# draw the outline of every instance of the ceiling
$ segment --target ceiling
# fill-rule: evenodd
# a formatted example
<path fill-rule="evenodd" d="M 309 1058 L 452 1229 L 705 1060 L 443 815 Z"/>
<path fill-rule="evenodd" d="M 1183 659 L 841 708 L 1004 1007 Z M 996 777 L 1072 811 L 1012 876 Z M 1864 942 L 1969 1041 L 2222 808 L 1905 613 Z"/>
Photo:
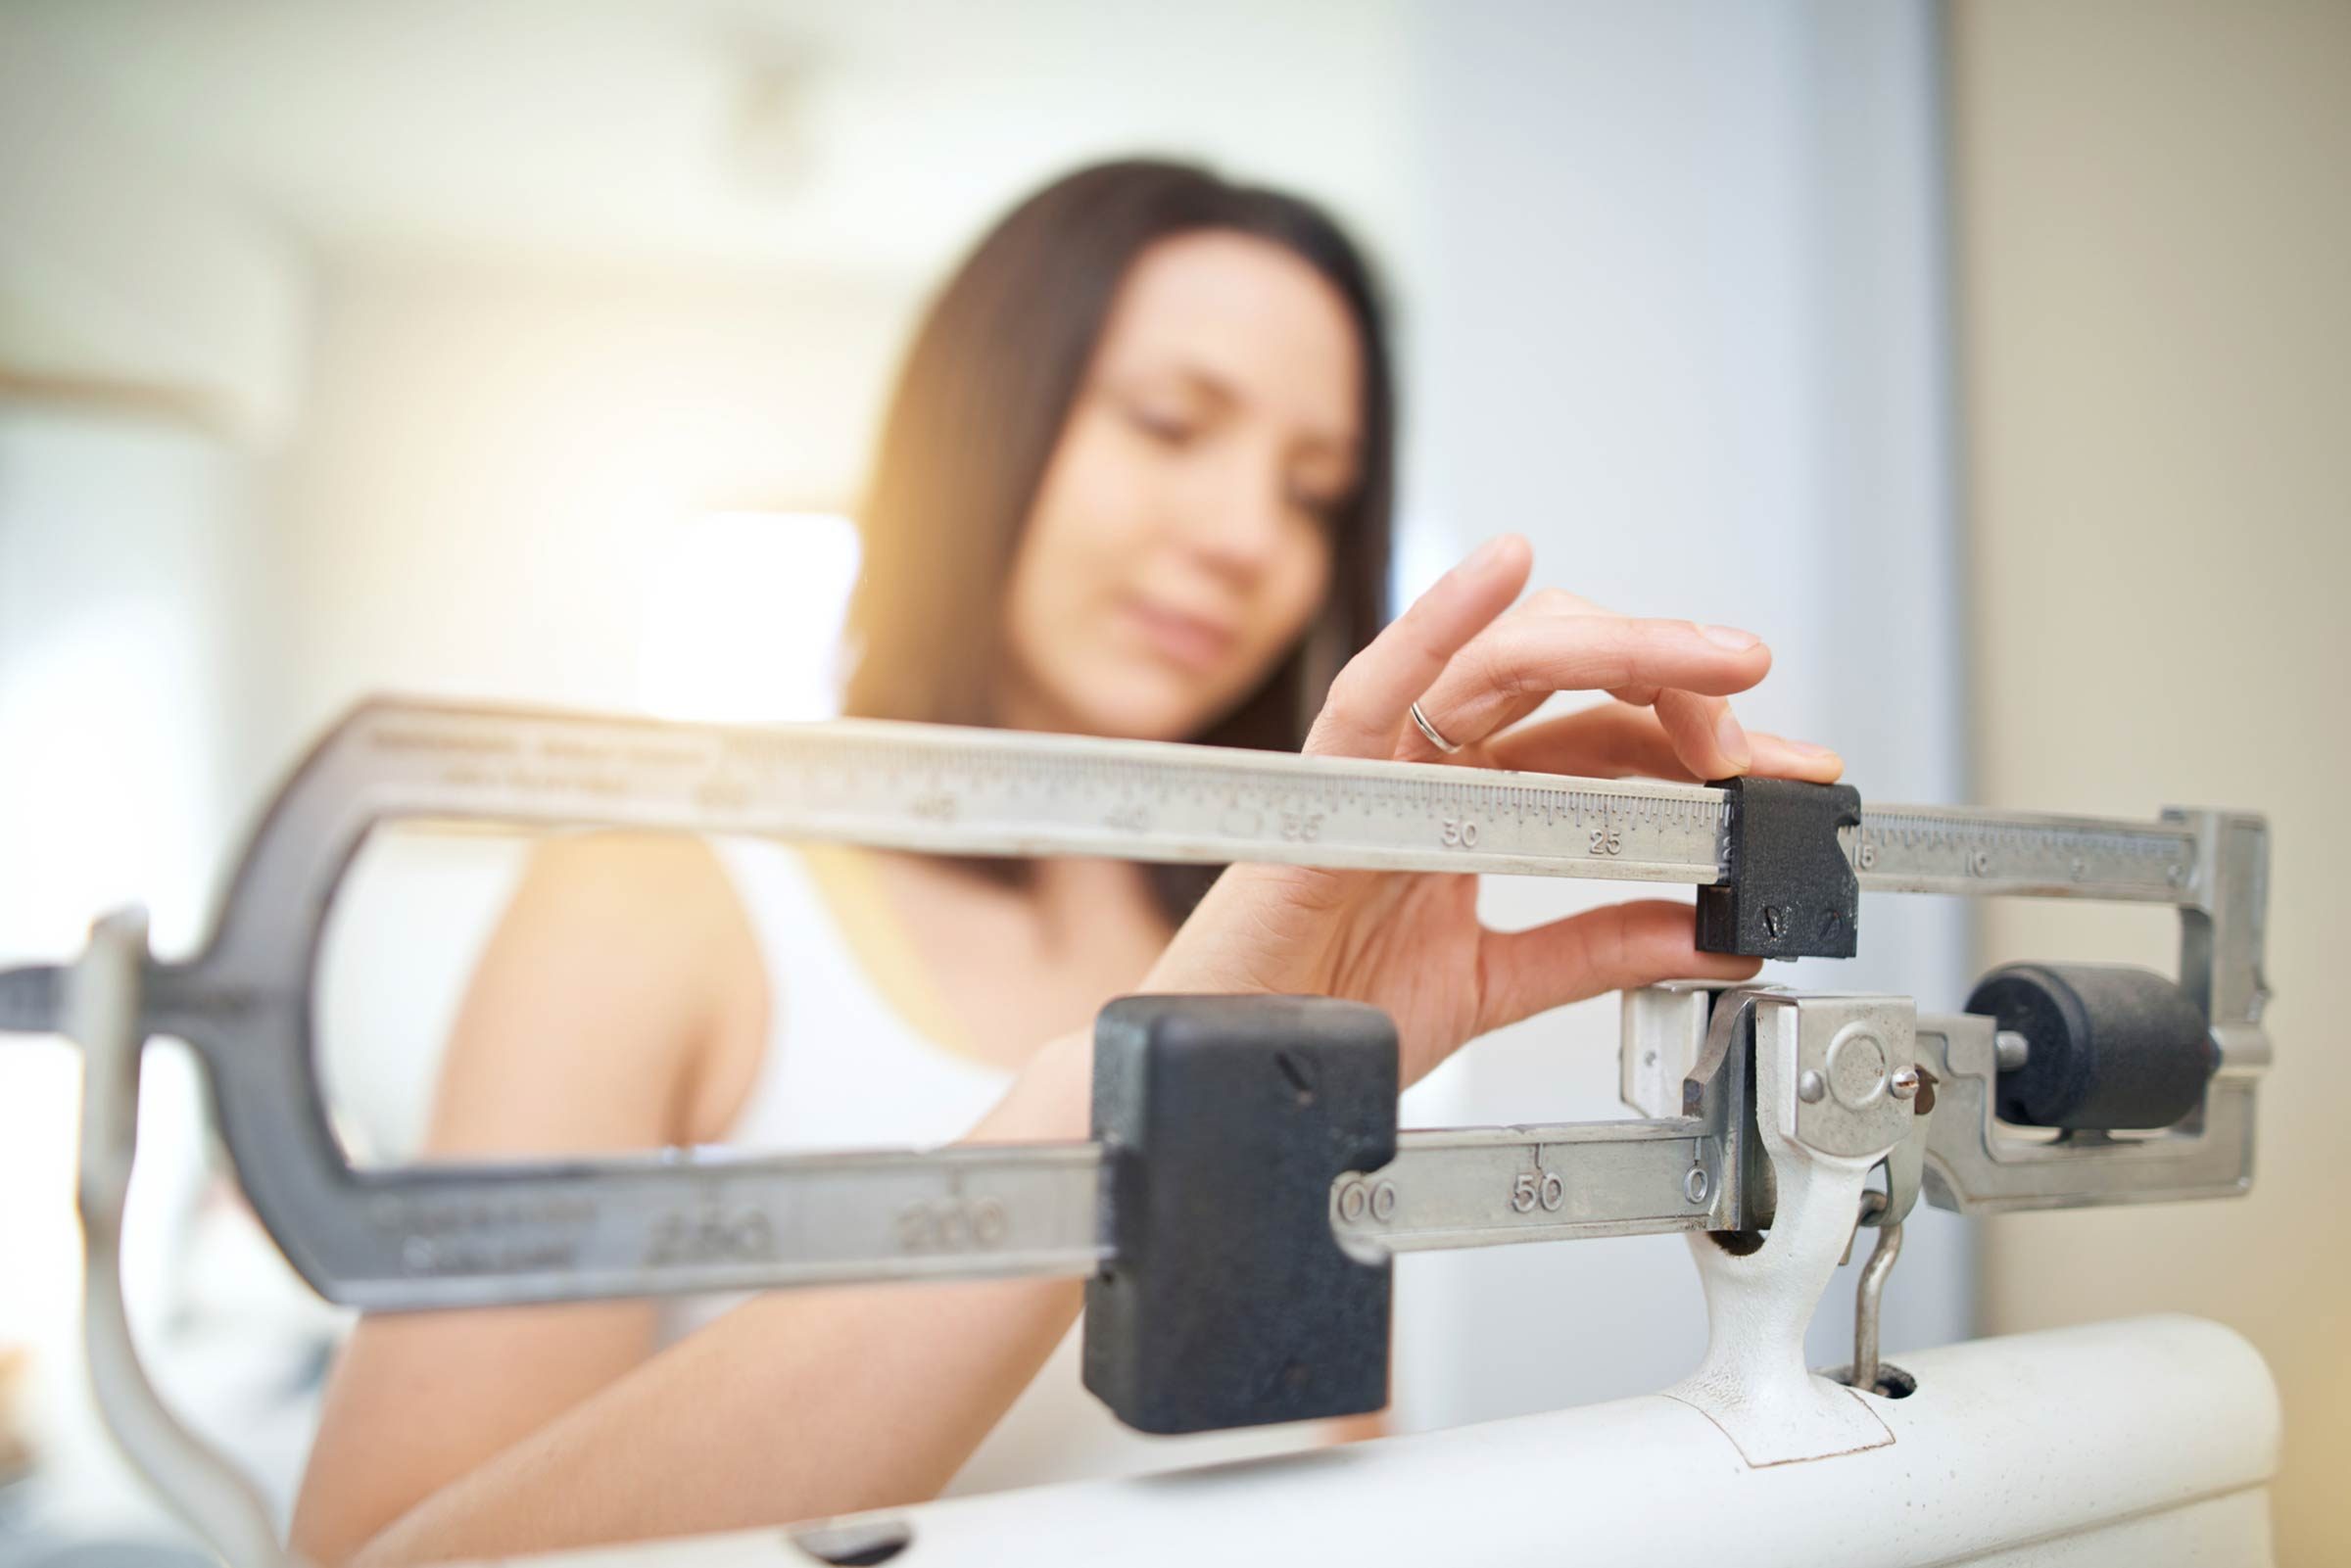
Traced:
<path fill-rule="evenodd" d="M 320 5 L 278 0 L 16 0 L 0 21 L 0 96 L 45 100 L 54 124 L 88 125 L 149 152 L 190 182 L 328 255 L 441 254 L 780 262 L 926 276 L 996 208 L 1049 170 L 1112 150 L 1176 150 L 1317 190 L 1376 233 L 1406 220 L 1410 41 L 1405 0 L 1192 1 L 1182 7 L 1023 0 L 984 7 L 920 0 L 862 5 L 782 0 L 510 0 Z"/>

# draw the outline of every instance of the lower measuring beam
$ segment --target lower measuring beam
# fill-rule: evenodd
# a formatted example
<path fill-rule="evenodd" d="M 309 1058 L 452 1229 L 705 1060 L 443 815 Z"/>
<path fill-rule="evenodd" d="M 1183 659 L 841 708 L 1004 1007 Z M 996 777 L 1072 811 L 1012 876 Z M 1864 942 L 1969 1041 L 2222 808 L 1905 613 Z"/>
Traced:
<path fill-rule="evenodd" d="M 397 1311 L 853 1283 L 1090 1274 L 1119 1256 L 1118 1221 L 1102 1202 L 1106 1153 L 1098 1142 L 749 1157 L 684 1152 L 580 1168 L 516 1164 L 432 1165 L 357 1174 L 358 1221 L 330 1271 L 312 1280 L 329 1299 L 365 1309 Z M 1740 1226 L 1723 1209 L 1721 1134 L 1697 1118 L 1679 1117 L 1398 1132 L 1392 1163 L 1340 1174 L 1327 1185 L 1328 1230 L 1343 1248 L 1368 1255 Z M 1229 1214 L 1205 1217 L 1209 1235 L 1232 1228 Z"/>
<path fill-rule="evenodd" d="M 1698 1117 L 1398 1134 L 1395 1028 L 1377 1009 L 1319 997 L 1129 997 L 1105 1008 L 1095 1029 L 1093 1143 L 731 1160 L 658 1158 L 600 1169 L 425 1169 L 365 1177 L 363 1266 L 327 1293 L 377 1310 L 847 1282 L 1085 1274 L 1084 1381 L 1128 1426 L 1155 1433 L 1193 1432 L 1363 1413 L 1387 1404 L 1394 1252 L 1738 1226 L 1723 1189 L 1725 1130 Z"/>

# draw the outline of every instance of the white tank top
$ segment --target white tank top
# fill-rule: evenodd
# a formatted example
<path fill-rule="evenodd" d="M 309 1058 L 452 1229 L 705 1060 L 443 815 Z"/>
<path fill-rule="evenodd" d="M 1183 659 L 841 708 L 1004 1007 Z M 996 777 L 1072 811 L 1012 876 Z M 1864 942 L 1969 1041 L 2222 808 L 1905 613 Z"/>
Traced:
<path fill-rule="evenodd" d="M 749 1149 L 782 1152 L 846 1147 L 935 1146 L 963 1137 L 1008 1090 L 1013 1073 L 957 1051 L 955 1026 L 890 912 L 870 862 L 852 848 L 722 838 L 712 844 L 735 886 L 763 955 L 774 1000 L 763 1061 L 725 1142 Z M 947 1489 L 949 1496 L 1059 1481 L 1130 1475 L 1315 1447 L 1330 1438 L 1323 1422 L 1178 1438 L 1151 1437 L 1124 1427 L 1080 1385 L 1078 1331 L 1074 1330 Z M 665 1345 L 700 1327 L 744 1297 L 674 1299 L 662 1307 L 660 1342 Z"/>

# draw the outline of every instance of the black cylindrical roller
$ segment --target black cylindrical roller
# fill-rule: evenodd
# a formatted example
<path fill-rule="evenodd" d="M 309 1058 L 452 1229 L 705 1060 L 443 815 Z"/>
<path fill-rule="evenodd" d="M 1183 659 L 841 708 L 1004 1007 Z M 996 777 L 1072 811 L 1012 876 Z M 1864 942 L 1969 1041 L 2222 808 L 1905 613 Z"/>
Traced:
<path fill-rule="evenodd" d="M 2020 964 L 1996 969 L 1981 980 L 1966 1005 L 1969 1013 L 1993 1017 L 1999 1029 L 2021 1032 L 2031 1047 L 2025 1066 L 1999 1073 L 1995 1112 L 2014 1124 L 2069 1129 L 2147 1129 L 2171 1126 L 2196 1107 L 2217 1061 L 2203 1013 L 2170 977 L 2125 966 Z"/>

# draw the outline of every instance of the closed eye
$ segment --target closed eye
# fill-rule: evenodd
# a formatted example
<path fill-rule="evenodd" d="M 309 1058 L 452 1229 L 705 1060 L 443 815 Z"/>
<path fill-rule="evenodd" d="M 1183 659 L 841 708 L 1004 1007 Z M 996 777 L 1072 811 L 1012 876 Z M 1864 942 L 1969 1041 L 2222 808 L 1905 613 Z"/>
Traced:
<path fill-rule="evenodd" d="M 1129 401 L 1121 404 L 1121 412 L 1130 426 L 1156 442 L 1174 448 L 1179 448 L 1189 443 L 1198 433 L 1198 424 L 1187 416 Z"/>

